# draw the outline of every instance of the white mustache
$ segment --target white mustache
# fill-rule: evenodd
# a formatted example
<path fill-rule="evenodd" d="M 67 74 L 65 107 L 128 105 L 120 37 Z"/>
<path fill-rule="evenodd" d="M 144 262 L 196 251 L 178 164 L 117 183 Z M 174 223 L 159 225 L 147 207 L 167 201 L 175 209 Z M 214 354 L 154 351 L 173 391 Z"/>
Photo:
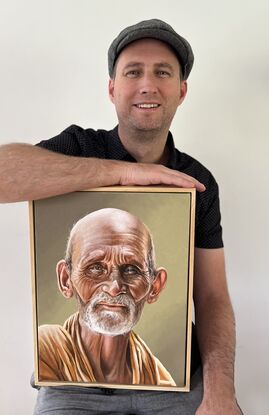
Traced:
<path fill-rule="evenodd" d="M 129 308 L 135 306 L 135 304 L 133 300 L 125 294 L 121 294 L 115 297 L 112 297 L 108 294 L 104 293 L 100 293 L 95 296 L 91 301 L 91 305 L 93 309 L 96 308 L 96 307 L 99 303 L 104 302 L 111 305 L 116 304 L 123 305 Z"/>
<path fill-rule="evenodd" d="M 84 314 L 83 318 L 88 327 L 92 330 L 102 334 L 106 334 L 111 336 L 124 334 L 130 332 L 137 321 L 136 316 L 136 302 L 127 294 L 120 294 L 115 297 L 110 296 L 108 293 L 102 292 L 93 296 L 91 300 L 84 309 Z M 124 306 L 123 313 L 119 313 L 112 310 L 109 311 L 105 310 L 98 312 L 98 305 L 103 303 L 110 305 L 116 304 Z M 125 313 L 125 319 L 123 317 Z"/>

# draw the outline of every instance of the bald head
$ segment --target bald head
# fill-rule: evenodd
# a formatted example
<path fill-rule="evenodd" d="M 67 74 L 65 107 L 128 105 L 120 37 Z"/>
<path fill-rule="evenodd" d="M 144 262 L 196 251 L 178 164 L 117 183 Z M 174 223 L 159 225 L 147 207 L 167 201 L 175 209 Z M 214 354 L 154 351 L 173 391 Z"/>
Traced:
<path fill-rule="evenodd" d="M 84 254 L 83 250 L 85 246 L 88 252 L 100 245 L 111 246 L 116 245 L 120 243 L 124 243 L 124 238 L 129 243 L 133 243 L 138 250 L 143 247 L 146 254 L 146 260 L 151 276 L 154 276 L 155 266 L 155 255 L 152 237 L 148 228 L 138 217 L 123 210 L 112 208 L 105 208 L 93 212 L 85 216 L 75 223 L 70 233 L 67 245 L 65 261 L 71 270 L 72 264 L 74 258 Z"/>

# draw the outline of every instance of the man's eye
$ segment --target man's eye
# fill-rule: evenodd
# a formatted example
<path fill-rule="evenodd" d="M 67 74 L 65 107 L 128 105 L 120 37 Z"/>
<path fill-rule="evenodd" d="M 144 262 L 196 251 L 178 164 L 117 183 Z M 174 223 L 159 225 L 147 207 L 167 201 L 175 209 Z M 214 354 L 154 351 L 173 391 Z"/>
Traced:
<path fill-rule="evenodd" d="M 131 70 L 127 72 L 126 75 L 127 77 L 132 78 L 138 77 L 140 75 L 140 71 L 136 70 Z"/>
<path fill-rule="evenodd" d="M 105 268 L 102 264 L 96 263 L 91 265 L 87 268 L 88 272 L 95 274 L 100 274 L 105 272 Z"/>
<path fill-rule="evenodd" d="M 160 77 L 167 78 L 165 77 L 170 77 L 170 73 L 169 72 L 160 70 L 159 72 L 158 70 L 158 74 Z"/>
<path fill-rule="evenodd" d="M 124 275 L 128 276 L 141 274 L 140 270 L 135 266 L 131 265 L 127 265 L 123 267 L 123 271 Z"/>

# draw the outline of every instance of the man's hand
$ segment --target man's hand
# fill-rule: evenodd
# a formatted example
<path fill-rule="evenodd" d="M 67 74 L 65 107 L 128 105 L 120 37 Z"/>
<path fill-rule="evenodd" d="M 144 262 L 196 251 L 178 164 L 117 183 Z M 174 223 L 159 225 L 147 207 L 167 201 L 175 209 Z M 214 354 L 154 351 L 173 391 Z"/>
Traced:
<path fill-rule="evenodd" d="M 163 184 L 177 187 L 188 188 L 195 188 L 199 191 L 203 192 L 205 189 L 204 185 L 194 178 L 188 175 L 181 172 L 175 171 L 161 165 L 150 164 L 136 163 L 125 163 L 121 162 L 119 166 L 119 172 L 120 176 L 119 183 L 121 185 L 154 185 Z"/>
<path fill-rule="evenodd" d="M 236 399 L 225 400 L 220 397 L 219 400 L 214 399 L 214 400 L 209 401 L 209 400 L 204 399 L 199 407 L 196 412 L 195 415 L 243 415 L 243 413 L 239 407 L 236 401 Z"/>

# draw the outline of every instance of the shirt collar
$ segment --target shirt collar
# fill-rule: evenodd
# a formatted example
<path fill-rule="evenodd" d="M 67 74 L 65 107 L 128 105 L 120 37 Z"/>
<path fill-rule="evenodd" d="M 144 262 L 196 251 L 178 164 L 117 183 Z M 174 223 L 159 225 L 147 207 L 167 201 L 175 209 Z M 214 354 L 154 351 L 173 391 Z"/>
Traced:
<path fill-rule="evenodd" d="M 126 161 L 136 161 L 128 152 L 123 145 L 119 137 L 118 132 L 118 127 L 117 125 L 114 129 L 109 132 L 111 139 L 108 144 L 109 146 L 109 155 L 111 159 L 121 160 Z"/>
<path fill-rule="evenodd" d="M 118 125 L 114 129 L 109 132 L 111 139 L 109 143 L 109 151 L 111 159 L 116 159 L 126 161 L 131 161 L 135 162 L 136 161 L 128 152 L 123 145 L 118 134 Z M 177 152 L 174 143 L 173 137 L 171 132 L 169 131 L 166 144 L 169 150 L 169 157 L 166 166 L 173 169 L 176 169 L 177 156 Z"/>
<path fill-rule="evenodd" d="M 166 167 L 173 169 L 176 169 L 177 163 L 177 151 L 175 147 L 174 140 L 171 132 L 169 131 L 166 144 L 169 150 L 169 154 L 167 164 L 166 162 Z"/>

